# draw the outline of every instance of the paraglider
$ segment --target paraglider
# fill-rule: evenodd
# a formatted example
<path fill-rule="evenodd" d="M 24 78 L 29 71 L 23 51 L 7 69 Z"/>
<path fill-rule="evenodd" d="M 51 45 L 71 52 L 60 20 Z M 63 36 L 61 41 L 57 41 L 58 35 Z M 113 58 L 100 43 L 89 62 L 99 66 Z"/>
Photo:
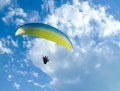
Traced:
<path fill-rule="evenodd" d="M 45 65 L 48 61 L 49 63 L 50 58 L 49 60 L 47 56 L 43 56 L 43 62 Z"/>
<path fill-rule="evenodd" d="M 65 33 L 64 33 L 56 28 L 46 24 L 40 23 L 27 23 L 29 24 L 25 24 L 19 27 L 16 32 L 15 34 L 16 36 L 19 35 L 27 35 L 34 36 L 48 40 L 49 40 L 58 44 L 64 47 L 69 50 L 72 50 L 72 44 L 70 40 Z M 45 65 L 49 60 L 47 56 L 43 56 L 43 61 Z"/>
<path fill-rule="evenodd" d="M 19 35 L 29 35 L 38 37 L 52 41 L 64 47 L 69 50 L 72 50 L 72 44 L 70 40 L 65 33 L 64 33 L 56 28 L 46 24 L 40 23 L 27 23 L 29 24 L 25 24 L 19 27 L 16 32 L 15 34 L 16 36 Z"/>

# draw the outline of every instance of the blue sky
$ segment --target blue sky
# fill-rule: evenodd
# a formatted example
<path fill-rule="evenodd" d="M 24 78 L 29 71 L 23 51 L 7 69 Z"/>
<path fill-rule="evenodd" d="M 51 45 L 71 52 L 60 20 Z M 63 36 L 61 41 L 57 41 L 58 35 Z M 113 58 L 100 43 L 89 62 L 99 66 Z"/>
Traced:
<path fill-rule="evenodd" d="M 120 52 L 120 11 L 119 13 L 120 7 L 120 1 L 109 0 L 13 0 L 0 0 L 0 30 L 1 28 L 0 35 L 0 87 L 1 91 L 119 91 L 120 87 L 120 56 L 119 58 Z M 56 44 L 49 41 L 38 38 L 26 36 L 15 36 L 15 32 L 19 26 L 28 23 L 32 23 L 36 22 L 48 24 L 55 27 L 59 29 L 68 35 L 73 45 L 73 50 L 69 51 L 62 47 Z M 46 65 L 43 64 L 42 59 L 42 55 L 46 55 L 49 56 L 50 60 Z"/>

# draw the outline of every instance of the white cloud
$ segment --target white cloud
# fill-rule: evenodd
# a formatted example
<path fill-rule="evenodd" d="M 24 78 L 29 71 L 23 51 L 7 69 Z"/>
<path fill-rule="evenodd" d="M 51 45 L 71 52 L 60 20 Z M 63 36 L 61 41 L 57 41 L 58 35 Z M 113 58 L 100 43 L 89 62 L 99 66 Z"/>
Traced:
<path fill-rule="evenodd" d="M 33 85 L 44 89 L 46 86 L 47 85 L 42 85 L 36 82 L 33 82 Z"/>
<path fill-rule="evenodd" d="M 34 80 L 33 79 L 29 79 L 28 82 L 29 83 L 33 82 Z"/>
<path fill-rule="evenodd" d="M 79 91 L 83 82 L 85 86 L 86 85 L 84 81 L 85 80 L 87 84 L 87 82 L 84 77 L 85 76 L 86 77 L 92 73 L 97 68 L 103 70 L 99 73 L 101 77 L 100 79 L 102 79 L 102 75 L 104 75 L 103 68 L 111 62 L 118 61 L 120 60 L 119 56 L 117 55 L 120 55 L 120 49 L 119 44 L 118 46 L 120 40 L 118 37 L 120 33 L 120 22 L 114 19 L 115 18 L 111 15 L 107 14 L 106 9 L 106 8 L 102 6 L 98 6 L 94 7 L 90 6 L 88 2 L 87 1 L 78 3 L 78 0 L 74 0 L 74 4 L 65 4 L 60 7 L 55 9 L 53 13 L 46 18 L 44 22 L 54 26 L 58 28 L 67 34 L 70 38 L 73 44 L 73 50 L 69 51 L 62 47 L 54 43 L 49 42 L 45 40 L 40 39 L 36 39 L 29 41 L 29 51 L 27 55 L 28 58 L 31 59 L 35 66 L 36 66 L 41 69 L 46 73 L 53 79 L 50 83 L 49 85 L 56 91 L 71 91 L 76 90 L 74 91 Z M 45 55 L 49 56 L 50 60 L 45 66 L 42 61 L 42 56 Z M 94 74 L 93 75 L 92 77 L 94 77 Z M 88 79 L 90 78 L 85 78 Z M 107 66 L 106 67 L 107 70 Z"/>
<path fill-rule="evenodd" d="M 10 73 L 8 76 L 8 81 L 11 81 L 12 77 L 12 75 Z"/>
<path fill-rule="evenodd" d="M 36 22 L 40 22 L 40 16 L 38 11 L 32 11 L 27 13 L 28 15 L 26 19 L 24 20 L 27 22 L 33 22 L 31 23 Z"/>
<path fill-rule="evenodd" d="M 1 38 L 0 41 L 0 54 L 6 54 L 4 53 L 9 54 L 13 54 L 14 50 L 11 50 L 11 47 L 18 47 L 18 42 L 13 40 L 14 39 L 10 36 L 5 37 L 7 38 Z"/>
<path fill-rule="evenodd" d="M 6 47 L 6 44 L 5 46 L 1 40 L 0 42 L 0 54 L 4 54 L 4 53 L 8 54 L 12 54 L 12 53 L 11 49 Z"/>
<path fill-rule="evenodd" d="M 55 4 L 54 0 L 47 0 L 43 1 L 43 4 L 41 6 L 42 10 L 46 10 L 46 12 L 48 12 L 52 13 L 53 12 L 55 8 L 55 6 L 54 2 Z"/>
<path fill-rule="evenodd" d="M 120 22 L 114 19 L 113 16 L 107 14 L 105 10 L 106 10 L 105 7 L 99 7 L 96 9 L 97 8 L 92 8 L 90 7 L 88 2 L 83 2 L 85 3 L 80 3 L 78 6 L 74 5 L 68 5 L 68 4 L 61 6 L 61 8 L 56 9 L 54 13 L 47 17 L 46 22 L 58 27 L 62 29 L 62 28 L 66 28 L 64 30 L 66 29 L 69 35 L 73 36 L 73 37 L 80 35 L 78 36 L 83 36 L 87 35 L 86 36 L 90 35 L 93 30 L 97 32 L 98 32 L 99 36 L 100 37 L 104 37 L 109 36 L 113 34 L 117 34 L 115 33 L 119 32 L 120 26 L 119 27 L 120 23 Z M 91 22 L 93 25 L 93 23 L 99 26 L 91 26 Z M 95 30 L 98 30 L 99 28 L 99 32 Z M 72 12 L 74 13 L 71 13 Z M 62 25 L 63 24 L 65 25 Z"/>
<path fill-rule="evenodd" d="M 95 68 L 100 68 L 101 66 L 101 64 L 99 63 L 95 65 Z"/>
<path fill-rule="evenodd" d="M 11 0 L 0 0 L 0 9 L 4 8 L 5 6 L 10 4 Z"/>
<path fill-rule="evenodd" d="M 22 74 L 20 75 L 26 76 L 27 72 L 25 71 L 17 71 L 17 74 Z"/>
<path fill-rule="evenodd" d="M 11 45 L 15 47 L 18 47 L 18 42 L 13 40 L 14 39 L 10 36 L 7 36 L 8 44 L 9 45 Z"/>
<path fill-rule="evenodd" d="M 25 23 L 26 22 L 22 19 L 16 18 L 15 23 L 17 26 Z"/>
<path fill-rule="evenodd" d="M 38 77 L 39 77 L 39 74 L 37 72 L 33 72 L 33 76 Z"/>
<path fill-rule="evenodd" d="M 15 87 L 18 91 L 20 88 L 20 84 L 19 84 L 15 82 L 14 81 L 13 87 Z"/>
<path fill-rule="evenodd" d="M 2 18 L 3 22 L 5 22 L 7 24 L 13 23 L 11 24 L 16 23 L 18 26 L 18 24 L 23 23 L 24 23 L 24 18 L 28 17 L 27 16 L 27 15 L 23 10 L 22 8 L 15 8 L 15 9 L 10 7 L 9 9 L 8 7 L 9 12 L 5 14 L 7 15 L 6 16 Z M 19 18 L 14 18 L 17 17 Z M 18 21 L 19 20 L 21 21 Z"/>
<path fill-rule="evenodd" d="M 33 22 L 40 22 L 40 17 L 38 11 L 33 11 L 35 10 L 27 12 L 26 12 L 21 8 L 16 8 L 18 7 L 14 8 L 10 7 L 9 6 L 8 11 L 4 17 L 2 19 L 3 22 L 7 24 L 15 24 L 17 26 L 24 24 L 30 22 L 28 23 Z"/>

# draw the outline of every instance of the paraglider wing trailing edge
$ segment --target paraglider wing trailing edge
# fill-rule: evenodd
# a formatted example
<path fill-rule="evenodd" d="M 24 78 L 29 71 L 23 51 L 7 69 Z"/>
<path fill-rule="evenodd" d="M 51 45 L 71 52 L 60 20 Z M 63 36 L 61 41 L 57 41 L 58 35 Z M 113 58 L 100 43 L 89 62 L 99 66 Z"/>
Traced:
<path fill-rule="evenodd" d="M 72 50 L 72 44 L 70 40 L 67 35 L 58 29 L 49 25 L 41 23 L 27 23 L 29 24 L 25 24 L 19 27 L 16 32 L 15 34 L 16 36 L 19 35 L 27 35 L 36 36 L 37 37 L 46 39 L 54 42 L 64 47 L 69 50 Z"/>

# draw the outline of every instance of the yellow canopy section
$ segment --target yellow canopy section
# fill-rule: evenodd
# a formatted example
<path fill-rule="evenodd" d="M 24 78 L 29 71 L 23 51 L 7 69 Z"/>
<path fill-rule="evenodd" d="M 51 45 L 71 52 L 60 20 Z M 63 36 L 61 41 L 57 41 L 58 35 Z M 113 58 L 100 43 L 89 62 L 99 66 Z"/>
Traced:
<path fill-rule="evenodd" d="M 66 34 L 55 28 L 49 25 L 48 25 L 41 23 L 28 23 L 30 24 L 26 24 L 19 27 L 15 34 L 16 35 L 27 35 L 36 36 L 37 37 L 46 39 L 54 42 L 64 47 L 69 50 L 72 50 L 72 44 L 70 40 L 67 36 Z"/>

